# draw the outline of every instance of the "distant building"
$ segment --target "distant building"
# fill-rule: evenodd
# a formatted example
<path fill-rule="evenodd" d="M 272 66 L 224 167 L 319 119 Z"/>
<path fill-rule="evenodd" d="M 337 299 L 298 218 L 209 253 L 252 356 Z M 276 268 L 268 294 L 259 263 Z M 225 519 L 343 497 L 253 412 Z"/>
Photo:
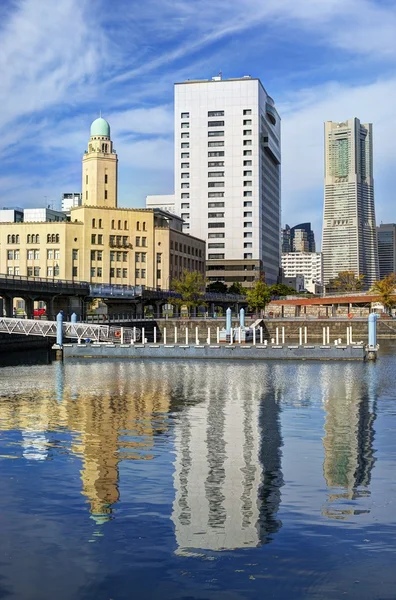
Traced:
<path fill-rule="evenodd" d="M 62 212 L 70 213 L 71 209 L 80 206 L 82 203 L 82 193 L 78 192 L 72 193 L 71 192 L 62 194 L 61 206 Z"/>
<path fill-rule="evenodd" d="M 284 253 L 288 253 L 292 251 L 291 240 L 291 231 L 290 227 L 287 223 L 285 226 L 286 227 L 281 229 L 281 252 Z"/>
<path fill-rule="evenodd" d="M 374 199 L 373 158 L 372 124 L 362 125 L 357 117 L 341 123 L 325 122 L 325 189 L 322 250 L 324 267 L 324 284 L 337 277 L 340 271 L 353 271 L 356 276 L 364 275 L 366 287 L 370 287 L 379 275 L 378 254 Z"/>
<path fill-rule="evenodd" d="M 146 197 L 146 208 L 158 208 L 162 210 L 176 214 L 175 199 L 174 195 L 150 195 Z"/>
<path fill-rule="evenodd" d="M 24 210 L 24 216 L 23 220 L 25 223 L 30 222 L 58 222 L 67 220 L 67 217 L 64 212 L 58 211 L 48 208 L 29 208 Z"/>
<path fill-rule="evenodd" d="M 323 264 L 322 253 L 318 252 L 291 252 L 282 254 L 282 270 L 285 277 L 295 277 L 301 274 L 304 278 L 305 289 L 312 293 L 318 293 L 318 292 L 323 284 Z"/>
<path fill-rule="evenodd" d="M 392 273 L 396 273 L 396 224 L 381 224 L 377 229 L 377 230 L 379 265 L 379 274 L 381 279 Z"/>
<path fill-rule="evenodd" d="M 282 253 L 295 252 L 315 252 L 316 250 L 315 238 L 314 233 L 311 228 L 311 223 L 301 223 L 291 228 L 286 224 L 285 228 L 281 230 L 281 239 Z"/>
<path fill-rule="evenodd" d="M 303 275 L 287 276 L 283 273 L 281 283 L 291 288 L 295 289 L 297 293 L 303 292 L 306 290 L 304 277 Z"/>
<path fill-rule="evenodd" d="M 0 223 L 14 223 L 23 221 L 24 212 L 22 208 L 2 208 L 0 211 Z"/>

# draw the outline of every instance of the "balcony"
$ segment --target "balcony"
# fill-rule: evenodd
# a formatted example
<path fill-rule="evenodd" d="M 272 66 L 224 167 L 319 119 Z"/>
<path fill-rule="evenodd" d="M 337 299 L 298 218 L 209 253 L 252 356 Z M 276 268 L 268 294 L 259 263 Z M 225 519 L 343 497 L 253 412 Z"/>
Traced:
<path fill-rule="evenodd" d="M 109 241 L 109 247 L 113 249 L 133 249 L 133 245 L 132 244 L 128 242 L 116 241 Z"/>

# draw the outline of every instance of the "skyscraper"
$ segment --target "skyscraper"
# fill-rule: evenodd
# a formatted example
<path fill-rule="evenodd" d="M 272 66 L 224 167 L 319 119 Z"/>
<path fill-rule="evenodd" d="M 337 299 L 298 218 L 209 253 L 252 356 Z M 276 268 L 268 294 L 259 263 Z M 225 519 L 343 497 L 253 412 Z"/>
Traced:
<path fill-rule="evenodd" d="M 374 200 L 373 161 L 372 124 L 362 125 L 357 117 L 344 122 L 336 123 L 330 121 L 325 123 L 325 188 L 323 234 L 322 246 L 324 266 L 324 284 L 336 277 L 340 271 L 353 271 L 357 276 L 364 275 L 367 288 L 378 278 L 379 272 Z"/>
<path fill-rule="evenodd" d="M 282 253 L 295 252 L 316 252 L 315 234 L 311 228 L 311 222 L 299 224 L 291 228 L 286 223 L 285 228 L 282 228 L 281 232 L 281 243 Z"/>
<path fill-rule="evenodd" d="M 381 224 L 377 229 L 379 263 L 380 279 L 392 273 L 396 273 L 396 224 Z"/>
<path fill-rule="evenodd" d="M 248 76 L 240 78 L 224 80 L 219 76 L 210 80 L 190 81 L 175 84 L 175 210 L 185 220 L 184 231 L 207 241 L 207 275 L 209 280 L 220 280 L 230 283 L 237 281 L 250 287 L 262 274 L 270 284 L 277 281 L 280 265 L 280 166 L 281 160 L 280 119 L 272 99 L 265 90 L 259 79 Z M 148 197 L 146 205 L 152 205 L 152 198 Z"/>

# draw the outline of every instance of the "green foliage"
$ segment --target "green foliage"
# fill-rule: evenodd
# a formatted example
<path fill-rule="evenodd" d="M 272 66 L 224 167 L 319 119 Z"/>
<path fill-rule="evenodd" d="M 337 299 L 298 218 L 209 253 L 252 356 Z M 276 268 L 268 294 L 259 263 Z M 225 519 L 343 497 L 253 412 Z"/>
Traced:
<path fill-rule="evenodd" d="M 204 305 L 203 299 L 205 292 L 205 287 L 206 281 L 204 276 L 201 272 L 184 270 L 180 278 L 181 279 L 176 279 L 171 282 L 171 290 L 180 294 L 181 298 L 169 298 L 168 302 L 175 305 L 181 306 L 185 305 L 189 308 Z"/>
<path fill-rule="evenodd" d="M 240 282 L 233 282 L 228 291 L 228 293 L 237 295 L 241 295 L 246 296 L 247 291 L 246 288 L 244 288 Z"/>
<path fill-rule="evenodd" d="M 372 287 L 371 291 L 378 294 L 381 302 L 387 310 L 389 312 L 396 304 L 396 296 L 392 294 L 396 293 L 396 277 L 395 272 L 386 276 L 381 280 L 375 281 Z"/>
<path fill-rule="evenodd" d="M 219 281 L 217 281 L 210 283 L 206 288 L 208 292 L 226 294 L 228 290 L 228 289 L 227 285 L 223 282 Z"/>
<path fill-rule="evenodd" d="M 274 284 L 269 288 L 271 292 L 272 296 L 278 296 L 280 297 L 290 295 L 296 295 L 297 293 L 295 289 L 291 287 L 281 283 L 279 284 Z"/>
<path fill-rule="evenodd" d="M 363 289 L 365 275 L 358 276 L 352 271 L 341 271 L 335 279 L 330 282 L 330 287 L 335 290 L 340 292 L 359 291 Z"/>
<path fill-rule="evenodd" d="M 265 308 L 271 299 L 271 294 L 270 287 L 266 285 L 263 279 L 258 279 L 255 283 L 253 287 L 247 291 L 246 297 L 248 302 L 249 308 L 252 310 L 263 312 Z"/>

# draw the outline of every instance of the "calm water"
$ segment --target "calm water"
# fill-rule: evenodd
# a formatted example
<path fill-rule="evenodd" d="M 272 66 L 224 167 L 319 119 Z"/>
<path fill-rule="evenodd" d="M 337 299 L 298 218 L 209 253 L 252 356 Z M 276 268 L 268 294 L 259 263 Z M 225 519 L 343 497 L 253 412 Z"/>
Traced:
<path fill-rule="evenodd" d="M 389 345 L 376 364 L 346 363 L 319 363 L 143 362 L 73 362 L 0 368 L 0 598 L 31 600 L 217 599 L 232 600 L 260 598 L 301 599 L 396 599 L 396 346 Z"/>

